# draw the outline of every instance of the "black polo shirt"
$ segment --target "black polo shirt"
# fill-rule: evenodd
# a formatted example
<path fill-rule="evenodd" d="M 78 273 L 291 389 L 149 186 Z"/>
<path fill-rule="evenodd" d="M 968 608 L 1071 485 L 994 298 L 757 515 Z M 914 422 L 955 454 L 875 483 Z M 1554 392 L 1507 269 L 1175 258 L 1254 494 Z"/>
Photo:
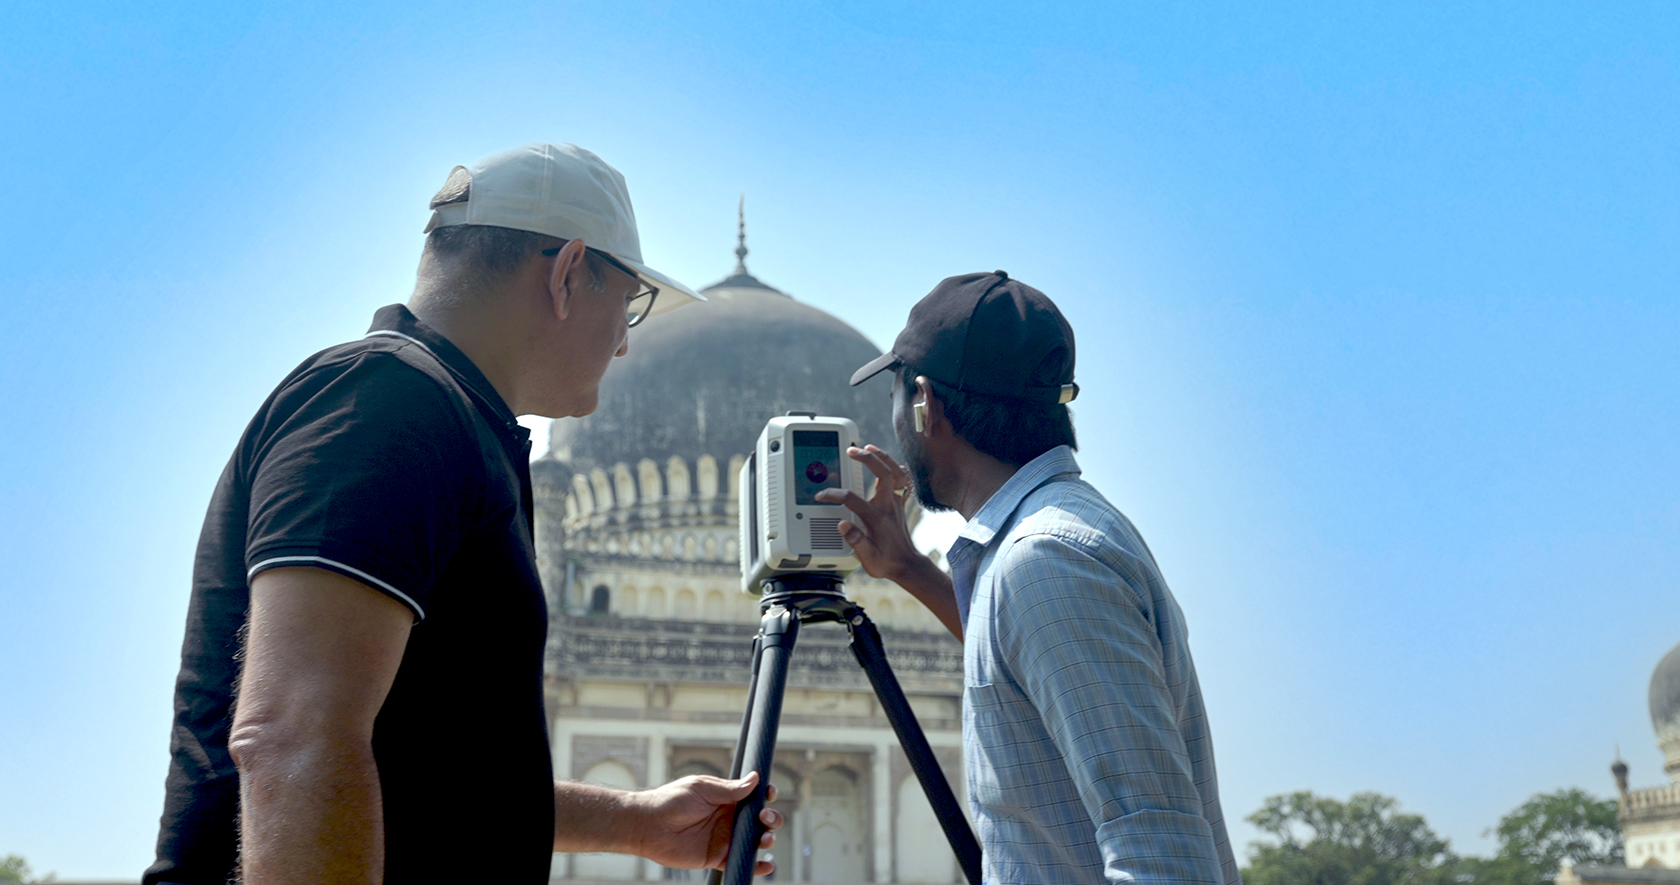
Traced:
<path fill-rule="evenodd" d="M 250 423 L 215 489 L 198 547 L 180 671 L 157 859 L 143 882 L 223 885 L 237 862 L 238 777 L 227 746 L 251 576 L 272 567 L 313 566 L 343 573 L 409 606 L 416 620 L 393 685 L 376 721 L 373 741 L 383 795 L 387 883 L 458 881 L 464 876 L 510 883 L 547 881 L 553 835 L 553 786 L 542 694 L 542 663 L 548 616 L 533 551 L 528 433 L 467 356 L 399 304 L 378 310 L 368 337 L 311 356 L 281 383 Z"/>

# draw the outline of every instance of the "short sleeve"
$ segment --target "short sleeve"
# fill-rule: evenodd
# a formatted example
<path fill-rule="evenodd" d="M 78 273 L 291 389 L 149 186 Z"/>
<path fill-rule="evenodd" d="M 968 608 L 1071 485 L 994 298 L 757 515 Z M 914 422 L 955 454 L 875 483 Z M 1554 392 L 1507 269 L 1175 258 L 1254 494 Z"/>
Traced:
<path fill-rule="evenodd" d="M 387 353 L 363 353 L 335 366 L 318 366 L 279 390 L 248 453 L 250 498 L 246 556 L 248 577 L 275 567 L 314 566 L 343 573 L 399 600 L 423 620 L 431 590 L 467 534 L 483 520 L 485 472 L 482 451 L 467 415 L 438 381 Z"/>

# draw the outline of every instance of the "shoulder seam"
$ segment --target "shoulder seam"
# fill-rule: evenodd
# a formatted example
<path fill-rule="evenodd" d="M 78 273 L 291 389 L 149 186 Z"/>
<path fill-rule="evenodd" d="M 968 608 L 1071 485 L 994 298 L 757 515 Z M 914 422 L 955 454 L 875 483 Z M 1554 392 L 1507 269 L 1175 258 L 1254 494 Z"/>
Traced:
<path fill-rule="evenodd" d="M 471 413 L 459 408 L 461 397 L 454 395 L 440 378 L 403 356 L 402 351 L 410 349 L 414 345 L 413 338 L 399 343 L 397 347 L 389 350 L 361 349 L 342 354 L 310 366 L 296 373 L 286 381 L 285 387 L 292 387 L 311 375 L 337 367 L 346 367 L 360 361 L 379 358 L 390 358 L 429 379 L 443 400 L 451 405 L 467 427 L 472 427 Z M 345 342 L 352 345 L 367 342 L 366 338 L 353 342 Z M 444 369 L 441 374 L 453 381 Z M 472 400 L 468 394 L 466 403 L 471 406 Z"/>

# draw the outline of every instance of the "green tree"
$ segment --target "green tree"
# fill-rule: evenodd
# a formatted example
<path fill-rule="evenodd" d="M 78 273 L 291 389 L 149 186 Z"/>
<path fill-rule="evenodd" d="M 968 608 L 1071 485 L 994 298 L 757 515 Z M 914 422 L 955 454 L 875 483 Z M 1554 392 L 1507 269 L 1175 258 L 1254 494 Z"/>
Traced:
<path fill-rule="evenodd" d="M 31 869 L 23 855 L 9 854 L 0 859 L 0 883 L 50 883 L 56 878 L 54 874 L 49 874 L 43 879 L 31 879 Z"/>
<path fill-rule="evenodd" d="M 1548 794 L 1537 794 L 1501 819 L 1496 829 L 1500 844 L 1497 860 L 1506 861 L 1529 872 L 1533 883 L 1553 878 L 1563 860 L 1578 864 L 1623 864 L 1623 844 L 1617 822 L 1618 804 L 1613 800 L 1599 800 L 1577 787 Z"/>
<path fill-rule="evenodd" d="M 1242 872 L 1246 885 L 1442 885 L 1462 880 L 1458 860 L 1449 850 L 1447 841 L 1435 835 L 1421 815 L 1401 813 L 1398 800 L 1372 792 L 1356 793 L 1345 802 L 1304 791 L 1271 797 L 1247 820 L 1276 839 L 1276 843 L 1255 843 L 1250 852 L 1250 865 Z"/>
<path fill-rule="evenodd" d="M 1537 872 L 1521 861 L 1503 857 L 1488 859 L 1476 857 L 1461 857 L 1454 860 L 1446 870 L 1443 881 L 1464 885 L 1544 885 Z"/>

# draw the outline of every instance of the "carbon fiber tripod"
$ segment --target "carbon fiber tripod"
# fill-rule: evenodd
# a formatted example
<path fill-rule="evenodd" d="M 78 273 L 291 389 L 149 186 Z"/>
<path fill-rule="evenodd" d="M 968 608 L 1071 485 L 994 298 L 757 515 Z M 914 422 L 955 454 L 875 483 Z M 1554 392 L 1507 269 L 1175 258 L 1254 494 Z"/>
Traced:
<path fill-rule="evenodd" d="M 845 596 L 839 575 L 802 572 L 769 579 L 762 583 L 761 628 L 754 641 L 748 698 L 730 776 L 737 779 L 746 771 L 757 771 L 761 775 L 755 792 L 737 805 L 725 870 L 710 874 L 709 885 L 749 885 L 763 828 L 758 816 L 765 803 L 790 659 L 802 623 L 832 622 L 845 624 L 850 633 L 852 652 L 864 670 L 971 885 L 981 884 L 981 849 L 886 658 L 879 632 L 862 608 Z"/>

